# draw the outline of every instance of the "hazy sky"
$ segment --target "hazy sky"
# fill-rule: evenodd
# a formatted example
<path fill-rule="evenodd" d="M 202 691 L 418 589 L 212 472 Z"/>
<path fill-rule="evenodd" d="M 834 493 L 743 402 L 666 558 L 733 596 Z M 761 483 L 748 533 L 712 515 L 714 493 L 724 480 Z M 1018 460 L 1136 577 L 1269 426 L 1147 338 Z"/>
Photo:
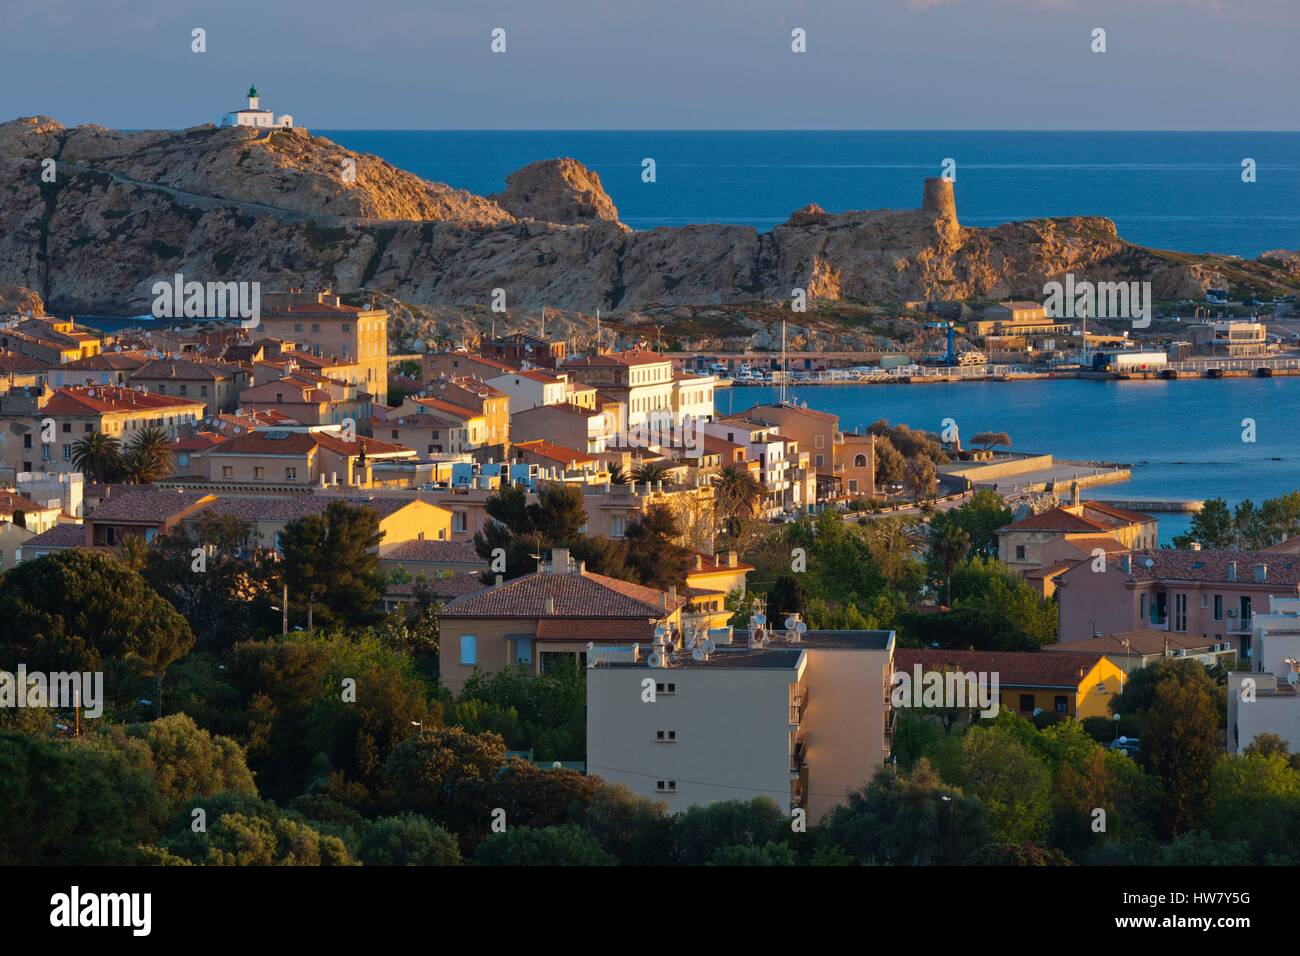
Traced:
<path fill-rule="evenodd" d="M 263 106 L 319 129 L 373 128 L 786 129 L 1300 129 L 1300 0 L 567 0 L 165 0 L 6 0 L 0 36 L 0 120 L 40 113 L 70 125 L 90 122 L 125 128 L 178 128 L 211 121 L 218 113 L 240 107 L 250 81 L 263 92 Z M 191 30 L 206 29 L 207 53 L 191 53 Z M 491 53 L 490 32 L 506 29 L 506 53 Z M 807 53 L 791 52 L 791 30 L 806 30 Z M 1091 53 L 1091 32 L 1105 28 L 1107 52 Z"/>

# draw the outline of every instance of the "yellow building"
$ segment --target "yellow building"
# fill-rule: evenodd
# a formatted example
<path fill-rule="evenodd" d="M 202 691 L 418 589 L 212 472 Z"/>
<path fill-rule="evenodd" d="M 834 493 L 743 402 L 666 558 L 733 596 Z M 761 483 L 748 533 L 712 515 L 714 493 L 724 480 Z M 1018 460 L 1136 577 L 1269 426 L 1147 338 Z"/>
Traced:
<path fill-rule="evenodd" d="M 898 648 L 894 656 L 894 670 L 913 679 L 919 665 L 921 674 L 933 671 L 980 675 L 990 689 L 996 677 L 999 707 L 1026 718 L 1032 718 L 1037 713 L 1069 716 L 1078 720 L 1096 716 L 1110 717 L 1109 701 L 1122 690 L 1122 670 L 1105 656 L 1095 653 L 995 652 L 964 650 Z"/>

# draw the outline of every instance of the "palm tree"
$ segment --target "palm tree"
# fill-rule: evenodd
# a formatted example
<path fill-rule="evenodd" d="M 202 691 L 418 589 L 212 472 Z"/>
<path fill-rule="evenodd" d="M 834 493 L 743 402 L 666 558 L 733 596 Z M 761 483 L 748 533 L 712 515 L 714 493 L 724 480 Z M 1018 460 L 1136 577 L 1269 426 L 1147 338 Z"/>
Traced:
<path fill-rule="evenodd" d="M 624 472 L 622 464 L 617 462 L 610 465 L 608 469 L 609 479 L 612 485 L 626 485 L 629 480 L 628 475 Z"/>
<path fill-rule="evenodd" d="M 120 478 L 125 468 L 119 440 L 102 432 L 97 431 L 85 434 L 73 444 L 72 459 L 75 468 L 86 476 L 88 480 L 104 483 L 110 483 Z"/>
<path fill-rule="evenodd" d="M 134 483 L 149 484 L 169 477 L 172 473 L 174 465 L 173 455 L 170 447 L 171 441 L 163 429 L 156 426 L 151 426 L 137 432 L 127 449 L 126 458 L 126 466 L 127 474 Z"/>
<path fill-rule="evenodd" d="M 639 466 L 632 472 L 632 480 L 638 483 L 653 484 L 659 482 L 663 482 L 665 486 L 671 485 L 673 481 L 667 465 L 662 462 L 650 462 Z"/>
<path fill-rule="evenodd" d="M 747 469 L 734 465 L 727 465 L 715 478 L 715 513 L 726 522 L 729 534 L 734 536 L 738 525 L 742 520 L 754 517 L 758 514 L 763 492 L 760 483 Z"/>
<path fill-rule="evenodd" d="M 932 567 L 941 574 L 945 582 L 945 604 L 951 604 L 951 578 L 954 571 L 968 555 L 971 542 L 970 534 L 952 521 L 943 521 L 937 527 L 933 525 L 929 544 Z"/>
<path fill-rule="evenodd" d="M 142 572 L 146 564 L 149 546 L 142 535 L 127 535 L 115 550 L 115 555 L 120 562 L 132 570 Z"/>

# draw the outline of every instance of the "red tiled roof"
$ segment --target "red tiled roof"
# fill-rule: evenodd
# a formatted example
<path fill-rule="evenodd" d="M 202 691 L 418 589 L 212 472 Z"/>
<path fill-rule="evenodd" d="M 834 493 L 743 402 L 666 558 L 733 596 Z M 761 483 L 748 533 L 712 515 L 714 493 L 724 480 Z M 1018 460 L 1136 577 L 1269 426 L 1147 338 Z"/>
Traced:
<path fill-rule="evenodd" d="M 953 671 L 996 673 L 1001 687 L 1044 687 L 1077 689 L 1086 675 L 1104 655 L 1097 653 L 996 652 L 964 650 L 896 648 L 894 655 L 894 671 L 911 673 L 918 662 L 927 671 L 948 669 Z"/>
<path fill-rule="evenodd" d="M 26 513 L 50 510 L 27 497 L 8 490 L 0 490 L 0 514 L 11 515 L 17 510 Z"/>
<path fill-rule="evenodd" d="M 1064 541 L 1067 545 L 1071 546 L 1084 555 L 1091 556 L 1096 548 L 1100 548 L 1107 554 L 1115 554 L 1127 552 L 1129 548 L 1115 538 L 1105 535 L 1083 535 Z"/>
<path fill-rule="evenodd" d="M 1019 531 L 1034 530 L 1046 530 L 1073 533 L 1104 533 L 1109 529 L 1104 525 L 1073 514 L 1060 507 L 1056 507 L 1044 512 L 1032 515 L 1011 523 L 1003 528 Z"/>
<path fill-rule="evenodd" d="M 1080 502 L 1085 510 L 1094 510 L 1118 519 L 1131 523 L 1145 523 L 1154 520 L 1151 515 L 1118 508 L 1104 501 L 1091 499 Z"/>
<path fill-rule="evenodd" d="M 151 361 L 135 370 L 131 375 L 131 380 L 146 380 L 150 381 L 174 379 L 215 381 L 221 378 L 233 377 L 231 371 L 228 367 L 211 363 L 169 359 Z"/>
<path fill-rule="evenodd" d="M 551 642 L 594 642 L 604 644 L 649 643 L 653 640 L 655 625 L 652 621 L 619 619 L 612 620 L 559 618 L 546 618 L 538 621 L 535 636 L 538 641 Z"/>
<path fill-rule="evenodd" d="M 658 590 L 589 572 L 569 573 L 543 571 L 517 578 L 492 587 L 476 595 L 452 602 L 442 612 L 443 617 L 470 618 L 633 618 L 658 619 L 687 602 L 680 596 L 674 601 Z M 554 600 L 554 609 L 548 613 L 546 609 L 547 597 Z M 661 607 L 661 601 L 666 601 L 668 610 Z"/>
<path fill-rule="evenodd" d="M 1122 642 L 1127 639 L 1131 646 L 1131 653 L 1138 656 L 1162 654 L 1167 643 L 1170 653 L 1177 650 L 1196 651 L 1210 650 L 1218 640 L 1202 635 L 1181 634 L 1174 632 L 1143 629 L 1076 641 L 1063 642 L 1045 646 L 1042 650 L 1051 653 L 1071 652 L 1098 653 L 1108 655 L 1117 665 L 1130 652 L 1130 648 L 1125 648 Z"/>
<path fill-rule="evenodd" d="M 160 523 L 209 499 L 215 500 L 211 494 L 145 486 L 132 486 L 114 485 L 106 489 L 106 496 L 89 516 L 88 520 L 93 523 L 119 522 L 136 523 Z"/>
<path fill-rule="evenodd" d="M 1255 585 L 1254 567 L 1261 564 L 1266 567 L 1264 586 L 1285 586 L 1293 588 L 1300 584 L 1300 556 L 1263 551 L 1207 550 L 1196 551 L 1189 550 L 1159 549 L 1152 551 L 1133 552 L 1131 556 L 1131 576 L 1137 581 L 1181 581 L 1223 584 L 1231 583 L 1237 586 Z M 1229 565 L 1234 562 L 1237 569 L 1236 582 L 1228 582 Z M 1108 568 L 1120 568 L 1120 558 L 1108 558 Z"/>
<path fill-rule="evenodd" d="M 425 539 L 406 541 L 388 552 L 383 559 L 387 561 L 405 561 L 418 562 L 471 564 L 487 566 L 488 562 L 479 556 L 472 542 L 462 541 L 442 541 Z"/>
<path fill-rule="evenodd" d="M 597 459 L 586 453 L 562 446 L 544 439 L 535 439 L 530 441 L 514 443 L 512 447 L 514 451 L 526 451 L 532 454 L 566 464 L 589 462 Z"/>
<path fill-rule="evenodd" d="M 192 435 L 177 439 L 171 445 L 173 451 L 203 451 L 228 440 L 226 436 L 206 431 L 201 431 Z"/>
<path fill-rule="evenodd" d="M 671 361 L 668 357 L 651 351 L 640 349 L 634 349 L 621 352 L 612 352 L 597 356 L 587 356 L 571 360 L 564 363 L 564 367 L 575 366 L 597 367 L 606 366 L 630 366 L 662 363 Z"/>
<path fill-rule="evenodd" d="M 83 524 L 59 523 L 42 533 L 22 543 L 21 547 L 24 552 L 27 557 L 44 548 L 59 549 L 84 546 L 86 530 Z"/>
<path fill-rule="evenodd" d="M 78 386 L 58 388 L 42 408 L 42 412 L 50 414 L 119 413 L 123 412 L 177 409 L 192 406 L 204 407 L 204 402 L 196 399 L 161 395 L 113 386 Z"/>

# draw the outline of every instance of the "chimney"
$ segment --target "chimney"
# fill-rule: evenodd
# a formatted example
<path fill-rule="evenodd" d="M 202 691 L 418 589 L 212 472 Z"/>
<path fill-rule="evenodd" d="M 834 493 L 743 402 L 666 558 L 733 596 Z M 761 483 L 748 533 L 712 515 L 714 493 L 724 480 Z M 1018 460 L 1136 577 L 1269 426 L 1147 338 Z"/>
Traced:
<path fill-rule="evenodd" d="M 547 615 L 555 615 L 555 600 L 553 596 L 547 596 L 545 599 L 545 609 L 544 613 Z"/>
<path fill-rule="evenodd" d="M 1190 545 L 1190 550 L 1199 552 L 1201 549 L 1201 545 L 1199 541 L 1193 541 Z"/>
<path fill-rule="evenodd" d="M 552 573 L 569 573 L 570 567 L 569 549 L 565 548 L 553 548 L 551 554 L 551 567 Z"/>
<path fill-rule="evenodd" d="M 1254 581 L 1257 583 L 1265 583 L 1267 578 L 1267 565 L 1262 563 L 1254 565 Z"/>
<path fill-rule="evenodd" d="M 698 553 L 694 557 L 694 570 L 703 570 L 703 556 Z"/>
<path fill-rule="evenodd" d="M 1230 582 L 1236 582 L 1238 578 L 1237 561 L 1229 561 L 1227 567 L 1227 580 Z"/>
<path fill-rule="evenodd" d="M 727 552 L 727 567 L 734 568 L 738 566 L 738 556 L 736 551 L 732 550 Z"/>

